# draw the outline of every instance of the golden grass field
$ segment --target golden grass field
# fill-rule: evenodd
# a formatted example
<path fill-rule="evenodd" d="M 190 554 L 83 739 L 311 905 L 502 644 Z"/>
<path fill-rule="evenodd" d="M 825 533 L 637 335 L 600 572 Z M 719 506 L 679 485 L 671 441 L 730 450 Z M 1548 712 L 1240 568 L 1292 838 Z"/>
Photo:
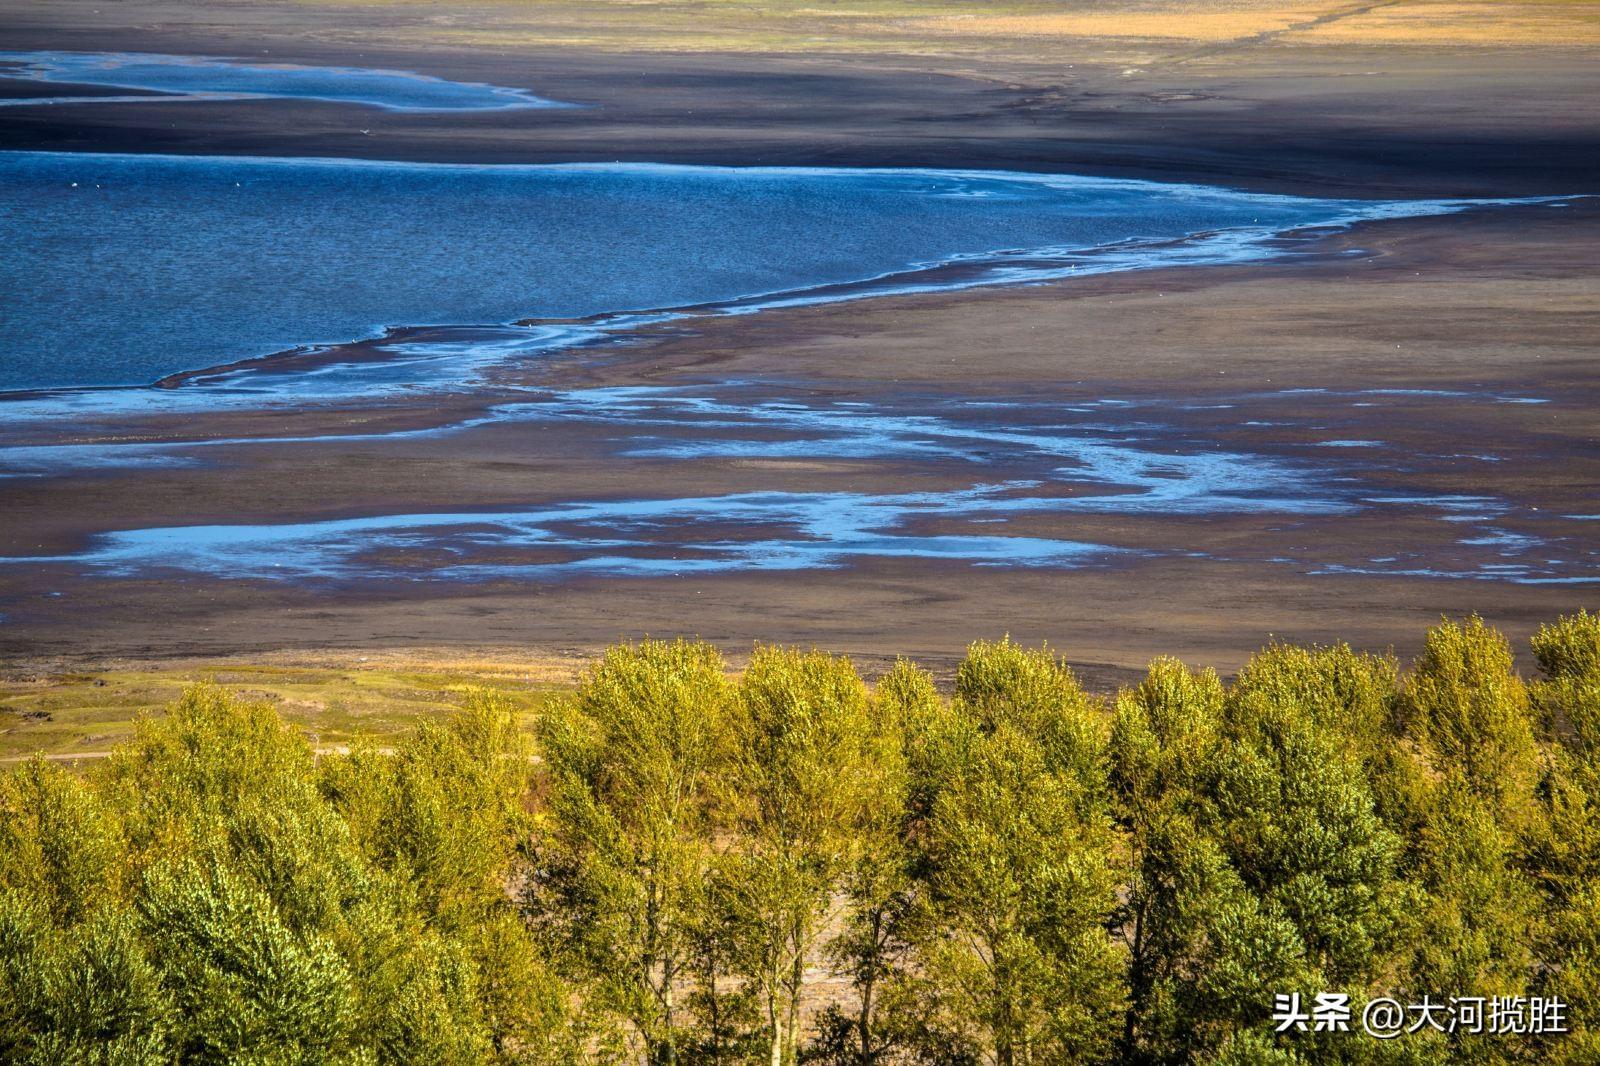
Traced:
<path fill-rule="evenodd" d="M 0 672 L 0 763 L 13 763 L 40 754 L 62 762 L 103 757 L 109 749 L 131 737 L 141 716 L 161 713 L 191 683 L 210 680 L 246 698 L 271 702 L 321 750 L 337 750 L 363 739 L 379 745 L 425 718 L 451 714 L 472 688 L 488 688 L 507 695 L 531 717 L 549 695 L 571 688 L 580 670 L 578 660 L 547 660 L 531 663 L 505 658 L 464 658 L 459 649 L 426 652 L 259 656 L 249 660 L 202 660 L 114 664 L 102 668 L 55 672 L 43 669 Z"/>
<path fill-rule="evenodd" d="M 1339 0 L 1279 2 L 1272 0 L 1234 0 L 1222 3 L 1118 2 L 1110 4 L 1064 3 L 956 3 L 939 0 L 863 0 L 834 4 L 805 0 L 612 0 L 528 3 L 523 0 L 487 0 L 440 10 L 429 0 L 382 1 L 381 6 L 402 10 L 437 43 L 485 46 L 541 45 L 654 51 L 899 53 L 915 55 L 1049 57 L 1061 47 L 1093 43 L 1142 51 L 1126 58 L 1150 60 L 1166 49 L 1260 42 L 1447 48 L 1511 46 L 1585 47 L 1600 43 L 1600 0 Z M 298 0 L 306 6 L 328 8 L 380 6 L 377 0 Z"/>

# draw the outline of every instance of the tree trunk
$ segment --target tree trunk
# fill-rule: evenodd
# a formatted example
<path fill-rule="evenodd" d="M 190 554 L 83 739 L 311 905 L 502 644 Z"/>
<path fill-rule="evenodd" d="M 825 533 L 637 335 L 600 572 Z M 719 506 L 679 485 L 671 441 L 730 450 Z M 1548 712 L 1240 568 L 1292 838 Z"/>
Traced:
<path fill-rule="evenodd" d="M 788 993 L 787 1014 L 786 1066 L 792 1066 L 798 1062 L 798 1020 L 799 1002 L 804 979 L 804 961 L 802 947 L 802 938 L 797 928 L 791 946 L 793 957 Z"/>
<path fill-rule="evenodd" d="M 996 1061 L 998 1066 L 1014 1066 L 1016 1059 L 1015 1051 L 1016 1033 L 1014 1006 L 1010 984 L 1009 960 L 997 943 L 990 943 L 990 950 L 994 974 Z"/>
<path fill-rule="evenodd" d="M 720 1008 L 721 1006 L 716 965 L 714 960 L 708 964 L 706 982 L 707 994 L 706 1007 L 709 1017 L 711 1062 L 719 1066 L 722 1061 L 722 1034 L 723 1022 Z"/>
<path fill-rule="evenodd" d="M 663 964 L 663 991 L 664 1051 L 662 1062 L 667 1066 L 676 1066 L 676 1039 L 674 1014 L 675 996 L 673 984 L 675 975 L 672 963 L 669 958 Z"/>
<path fill-rule="evenodd" d="M 782 985 L 779 975 L 779 969 L 775 960 L 770 976 L 767 997 L 768 1016 L 771 1033 L 770 1066 L 784 1066 L 784 1026 L 779 1007 Z"/>
<path fill-rule="evenodd" d="M 1142 900 L 1135 906 L 1133 935 L 1130 956 L 1130 997 L 1125 1013 L 1121 1058 L 1125 1062 L 1134 1061 L 1137 1037 L 1136 1018 L 1147 997 L 1146 962 L 1144 955 L 1144 904 Z"/>
<path fill-rule="evenodd" d="M 878 972 L 883 916 L 882 911 L 874 910 L 872 916 L 872 955 L 867 963 L 861 989 L 861 1005 L 858 1017 L 859 1048 L 857 1058 L 858 1066 L 872 1066 L 875 1058 L 872 1045 L 872 1015 L 876 976 Z"/>
<path fill-rule="evenodd" d="M 785 1038 L 783 1021 L 775 1016 L 772 1018 L 773 1031 L 770 1055 L 770 1066 L 784 1066 L 784 1059 Z"/>

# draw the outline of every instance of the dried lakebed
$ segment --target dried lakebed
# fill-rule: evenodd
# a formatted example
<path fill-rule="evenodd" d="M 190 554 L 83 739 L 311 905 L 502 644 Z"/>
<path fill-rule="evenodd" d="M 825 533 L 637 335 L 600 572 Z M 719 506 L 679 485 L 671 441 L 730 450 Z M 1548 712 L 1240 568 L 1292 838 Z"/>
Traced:
<path fill-rule="evenodd" d="M 1600 582 L 1600 550 L 1580 499 L 1556 501 L 1439 488 L 1438 472 L 1549 462 L 1534 443 L 1479 438 L 1470 451 L 1430 451 L 1414 430 L 1447 406 L 1526 407 L 1553 402 L 1537 396 L 1419 389 L 1278 390 L 1189 402 L 1174 397 L 974 400 L 940 395 L 885 395 L 874 401 L 819 399 L 814 383 L 778 390 L 773 382 L 730 381 L 698 386 L 526 390 L 448 424 L 388 431 L 12 448 L 9 461 L 84 477 L 120 453 L 130 467 L 245 470 L 262 457 L 319 448 L 364 463 L 399 449 L 473 446 L 532 462 L 563 461 L 590 490 L 578 499 L 536 490 L 538 505 L 375 514 L 323 520 L 162 525 L 107 531 L 73 552 L 8 557 L 3 562 L 124 578 L 165 574 L 321 585 L 424 580 L 474 582 L 836 568 L 867 557 L 936 560 L 988 567 L 1096 568 L 1171 554 L 1296 568 L 1299 572 L 1456 578 L 1538 585 Z M 1215 522 L 1244 521 L 1260 532 L 1226 554 L 1205 547 Z M 673 486 L 697 487 L 707 472 L 728 491 L 672 494 Z M 1372 529 L 1392 526 L 1394 547 L 1371 548 Z M 806 488 L 760 488 L 769 479 L 791 485 L 798 473 Z M 652 496 L 633 495 L 641 482 L 659 487 Z"/>
<path fill-rule="evenodd" d="M 527 463 L 566 463 L 579 474 L 525 486 L 521 503 L 382 509 L 352 498 L 337 516 L 287 505 L 267 520 L 129 521 L 99 514 L 65 546 L 17 545 L 4 567 L 122 578 L 170 576 L 325 585 L 427 581 L 482 582 L 838 568 L 872 557 L 1012 568 L 1091 569 L 1169 555 L 1294 567 L 1302 573 L 1399 575 L 1542 584 L 1600 581 L 1600 558 L 1582 501 L 1439 487 L 1436 473 L 1546 462 L 1537 439 L 1429 435 L 1430 410 L 1561 403 L 1534 391 L 1362 389 L 1291 395 L 1269 389 L 1196 399 L 1043 386 L 1019 396 L 908 392 L 885 384 L 836 401 L 799 366 L 788 380 L 716 380 L 663 387 L 547 388 L 535 381 L 551 359 L 621 358 L 662 331 L 690 332 L 705 320 L 795 306 L 1173 265 L 1262 262 L 1296 255 L 1294 236 L 1374 220 L 1446 214 L 1530 201 L 1357 201 L 1268 196 L 1195 186 L 1015 173 L 624 166 L 493 167 L 16 153 L 0 160 L 0 228 L 14 249 L 0 341 L 0 490 L 162 475 L 198 504 L 210 473 L 335 453 L 381 464 L 402 450 L 482 443 Z M 1221 551 L 1191 525 L 1237 521 L 1260 533 Z M 308 411 L 355 426 L 295 428 Z"/>

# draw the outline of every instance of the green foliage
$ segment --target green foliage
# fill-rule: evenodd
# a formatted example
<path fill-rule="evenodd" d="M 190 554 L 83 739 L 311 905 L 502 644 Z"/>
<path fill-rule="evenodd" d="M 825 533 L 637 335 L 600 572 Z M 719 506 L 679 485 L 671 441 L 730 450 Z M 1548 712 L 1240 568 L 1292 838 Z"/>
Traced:
<path fill-rule="evenodd" d="M 874 712 L 865 686 L 847 659 L 777 648 L 757 648 L 739 685 L 729 715 L 726 764 L 718 799 L 730 815 L 736 843 L 721 867 L 724 901 L 740 934 L 739 968 L 760 992 L 771 1066 L 786 1066 L 798 1060 L 800 1008 L 808 960 L 829 924 L 838 892 L 863 858 L 874 831 L 892 820 L 903 801 L 891 778 L 901 738 Z"/>
<path fill-rule="evenodd" d="M 150 961 L 133 915 L 110 904 L 69 928 L 55 927 L 44 907 L 21 891 L 0 891 L 0 1060 L 23 1063 L 58 1063 L 151 1064 L 171 1061 L 171 1030 L 175 1020 L 175 1005 Z"/>
<path fill-rule="evenodd" d="M 1504 637 L 1474 616 L 1460 623 L 1447 620 L 1429 631 L 1425 651 L 1408 681 L 1407 692 L 1413 734 L 1427 755 L 1435 774 L 1458 777 L 1467 790 L 1504 810 L 1518 805 L 1531 793 L 1538 767 L 1527 688 L 1513 669 L 1511 648 Z"/>
<path fill-rule="evenodd" d="M 1533 653 L 1541 671 L 1551 680 L 1567 677 L 1600 677 L 1600 615 L 1581 610 L 1575 615 L 1564 617 L 1554 623 L 1541 626 L 1531 641 Z"/>
<path fill-rule="evenodd" d="M 1600 614 L 1581 613 L 1540 628 L 1532 642 L 1535 657 L 1545 677 L 1533 685 L 1532 698 L 1547 736 L 1551 737 L 1586 771 L 1600 770 Z"/>
<path fill-rule="evenodd" d="M 367 752 L 318 764 L 307 745 L 266 706 L 241 703 L 215 688 L 199 685 L 86 779 L 34 763 L 0 780 L 0 983 L 0 1058 L 33 1062 L 452 1063 L 570 1059 L 564 998 L 553 984 L 503 885 L 517 872 L 529 762 L 527 750 L 504 708 L 485 696 L 447 726 L 425 726 L 391 755 Z"/>
<path fill-rule="evenodd" d="M 0 888 L 21 893 L 46 908 L 53 924 L 70 925 L 82 920 L 97 906 L 124 898 L 123 841 L 117 820 L 104 808 L 98 794 L 79 778 L 42 761 L 33 761 L 0 778 Z"/>
<path fill-rule="evenodd" d="M 1071 671 L 1047 648 L 1025 649 L 1006 638 L 998 642 L 976 642 L 970 647 L 956 674 L 955 703 L 986 733 L 1007 727 L 1040 745 L 1053 773 L 1075 777 L 1085 801 L 1100 803 L 1099 785 L 1105 768 L 1099 762 L 1106 725 L 1104 711 L 1085 695 Z"/>
<path fill-rule="evenodd" d="M 1373 755 L 1395 731 L 1400 669 L 1395 659 L 1358 653 L 1342 643 L 1325 649 L 1273 644 L 1254 657 L 1241 671 L 1230 693 L 1231 706 L 1242 714 L 1241 722 L 1252 723 L 1297 718 L 1341 739 L 1353 754 Z"/>
<path fill-rule="evenodd" d="M 162 863 L 147 873 L 137 909 L 145 927 L 161 932 L 152 942 L 152 955 L 177 1006 L 182 1056 L 205 1061 L 317 1062 L 349 1057 L 353 1003 L 352 974 L 326 934 L 298 935 L 266 890 L 220 864 L 207 869 L 188 861 L 180 865 Z"/>
<path fill-rule="evenodd" d="M 973 644 L 958 673 L 955 703 L 930 725 L 919 772 L 931 803 L 915 837 L 926 888 L 905 923 L 916 961 L 906 978 L 915 1000 L 938 1007 L 933 1029 L 940 1043 L 971 1049 L 968 1053 L 1008 1064 L 1094 1062 L 1105 1056 L 1120 1006 L 1122 957 L 1106 928 L 1116 902 L 1112 831 L 1105 801 L 1102 716 L 1069 673 L 1046 649 L 1027 651 L 1008 641 Z"/>
<path fill-rule="evenodd" d="M 612 648 L 585 678 L 574 701 L 555 707 L 542 721 L 540 735 L 546 762 L 546 837 L 539 852 L 541 873 L 528 894 L 539 924 L 596 990 L 598 1001 L 625 1018 L 640 1036 L 648 1062 L 675 1062 L 683 1023 L 680 985 L 694 948 L 694 936 L 712 860 L 709 787 L 719 754 L 730 692 L 723 658 L 709 645 L 647 641 L 637 646 Z"/>
<path fill-rule="evenodd" d="M 885 1062 L 918 1043 L 908 1026 L 903 981 L 912 953 L 904 932 L 909 915 L 925 888 L 916 871 L 916 851 L 907 836 L 913 810 L 928 802 L 929 790 L 913 800 L 912 769 L 906 752 L 920 743 L 941 709 L 932 677 L 902 658 L 879 683 L 874 696 L 881 745 L 876 753 L 880 800 L 869 808 L 860 830 L 861 846 L 854 866 L 843 880 L 848 904 L 843 929 L 826 948 L 833 972 L 849 977 L 860 1000 L 851 1013 L 831 1004 L 813 1048 L 813 1057 L 825 1061 L 868 1063 Z"/>
<path fill-rule="evenodd" d="M 1430 631 L 1423 654 L 1406 682 L 1404 718 L 1427 774 L 1416 794 L 1416 821 L 1408 835 L 1412 878 L 1424 895 L 1404 972 L 1407 989 L 1471 989 L 1473 995 L 1520 995 L 1536 984 L 1537 947 L 1547 939 L 1547 913 L 1537 890 L 1538 875 L 1526 862 L 1551 817 L 1538 801 L 1542 763 L 1528 688 L 1514 670 L 1511 649 L 1504 637 L 1474 616 L 1459 622 L 1446 620 Z M 1499 1062 L 1524 1050 L 1515 1039 L 1451 1039 L 1450 1059 L 1465 1062 Z"/>
<path fill-rule="evenodd" d="M 1545 992 L 1573 1004 L 1574 1036 L 1547 1051 L 1551 1060 L 1567 1063 L 1600 1062 L 1600 615 L 1581 612 L 1540 628 L 1531 644 L 1543 676 L 1530 690 L 1549 744 L 1540 815 L 1526 836 L 1524 864 L 1540 889 L 1540 901 L 1549 918 L 1535 947 Z"/>
<path fill-rule="evenodd" d="M 607 651 L 570 698 L 554 701 L 529 735 L 503 697 L 480 692 L 452 720 L 421 725 L 391 747 L 320 758 L 272 709 L 199 685 L 86 775 L 34 761 L 0 774 L 0 1061 L 26 1063 L 572 1063 L 993 1066 L 1093 1063 L 1306 1064 L 1600 1062 L 1600 616 L 1582 613 L 1541 628 L 1531 644 L 1541 676 L 1524 683 L 1505 639 L 1476 618 L 1441 623 L 1412 668 L 1347 648 L 1266 647 L 1232 681 L 1162 658 L 1109 705 L 1087 694 L 1057 655 L 1004 640 L 971 645 L 946 700 L 928 672 L 901 660 L 870 691 L 846 658 L 759 646 L 739 679 L 708 644 L 651 641 Z M 1336 991 L 1353 997 L 1558 996 L 1570 1005 L 1571 1035 L 1477 1037 L 1432 1031 L 1378 1042 L 1354 1033 L 1272 1032 L 1273 996 Z"/>
<path fill-rule="evenodd" d="M 1388 662 L 1356 655 L 1347 648 L 1309 649 L 1272 646 L 1250 661 L 1230 691 L 1210 672 L 1191 673 L 1174 660 L 1157 660 L 1143 684 L 1119 697 L 1112 741 L 1112 778 L 1134 861 L 1123 928 L 1129 943 L 1132 1004 L 1121 1047 L 1126 1058 L 1165 1061 L 1211 1053 L 1226 1061 L 1273 1061 L 1272 1054 L 1254 1045 L 1275 991 L 1359 988 L 1386 974 L 1414 894 L 1400 877 L 1401 838 L 1379 816 L 1372 785 L 1381 746 L 1393 742 L 1394 671 Z"/>
<path fill-rule="evenodd" d="M 1475 994 L 1510 994 L 1523 986 L 1530 969 L 1537 903 L 1532 886 L 1515 865 L 1514 838 L 1489 805 L 1461 784 L 1450 782 L 1440 788 L 1421 846 L 1425 861 L 1420 872 L 1427 893 L 1426 926 L 1411 967 L 1418 988 L 1472 989 Z"/>

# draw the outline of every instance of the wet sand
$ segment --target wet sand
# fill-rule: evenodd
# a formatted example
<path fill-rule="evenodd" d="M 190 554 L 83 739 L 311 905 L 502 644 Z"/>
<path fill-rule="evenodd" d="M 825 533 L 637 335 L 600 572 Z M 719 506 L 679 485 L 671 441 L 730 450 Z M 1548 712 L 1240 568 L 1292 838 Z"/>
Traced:
<path fill-rule="evenodd" d="M 735 378 L 769 400 L 873 404 L 1052 396 L 1067 404 L 1093 399 L 1207 406 L 1249 398 L 1251 420 L 1285 425 L 1277 431 L 1243 429 L 1225 409 L 1203 423 L 1220 447 L 1292 447 L 1352 435 L 1383 435 L 1386 461 L 1362 474 L 1372 491 L 1496 496 L 1555 515 L 1590 510 L 1600 474 L 1600 384 L 1593 370 L 1600 325 L 1593 207 L 1372 225 L 1333 239 L 1317 261 L 1242 269 L 1172 269 L 948 296 L 884 299 L 716 320 L 599 358 L 578 354 L 527 371 L 522 384 L 551 390 L 637 384 L 709 387 Z M 1004 532 L 1110 543 L 1162 553 L 1080 570 L 1009 570 L 943 561 L 867 558 L 839 570 L 465 583 L 410 579 L 323 585 L 176 575 L 167 580 L 86 577 L 68 565 L 0 569 L 3 652 L 14 656 L 216 654 L 294 647 L 509 646 L 568 654 L 639 634 L 695 633 L 736 649 L 755 639 L 818 644 L 872 658 L 902 652 L 946 661 L 970 638 L 1001 633 L 1050 642 L 1111 678 L 1165 651 L 1230 668 L 1268 639 L 1348 641 L 1409 652 L 1437 615 L 1475 610 L 1518 636 L 1558 613 L 1593 604 L 1593 587 L 1323 573 L 1323 562 L 1449 552 L 1459 530 L 1428 509 L 1366 509 L 1356 515 L 1046 514 L 1015 517 Z M 854 492 L 960 489 L 975 477 L 967 463 L 834 458 L 625 460 L 626 426 L 505 422 L 434 438 L 221 448 L 196 469 L 113 472 L 12 482 L 3 555 L 76 550 L 91 531 L 185 524 L 308 521 L 381 514 L 512 509 L 572 499 L 625 499 L 763 491 Z M 483 397 L 458 397 L 456 410 L 324 411 L 289 419 L 221 414 L 137 428 L 142 439 L 228 437 L 438 424 L 482 410 Z M 1461 395 L 1395 399 L 1368 414 L 1305 389 L 1457 391 Z M 1494 395 L 1540 396 L 1544 404 L 1489 402 Z M 701 442 L 691 422 L 661 434 Z M 1496 455 L 1498 463 L 1442 456 L 1456 451 Z"/>
<path fill-rule="evenodd" d="M 1146 404 L 1187 436 L 1284 457 L 1329 440 L 1382 435 L 1382 453 L 1337 457 L 1371 491 L 1492 496 L 1515 504 L 1526 532 L 1560 538 L 1565 556 L 1600 550 L 1600 540 L 1538 516 L 1593 512 L 1600 471 L 1600 207 L 1584 204 L 1370 225 L 1325 240 L 1296 262 L 1247 267 L 1179 268 L 940 296 L 899 297 L 693 322 L 638 343 L 524 367 L 495 390 L 399 407 L 189 415 L 79 428 L 73 439 L 205 440 L 418 428 L 466 419 L 519 392 L 629 385 L 715 390 L 737 380 L 753 400 L 929 411 L 964 401 Z M 1599 132 L 1580 99 L 1595 67 L 1560 49 L 1414 58 L 1387 46 L 1339 43 L 1295 56 L 1244 48 L 1225 77 L 1214 53 L 1124 80 L 1108 64 L 1072 74 L 1008 57 L 628 56 L 530 49 L 494 55 L 414 48 L 401 33 L 361 50 L 287 30 L 266 6 L 250 8 L 301 61 L 361 62 L 522 86 L 594 109 L 439 120 L 367 114 L 302 103 L 85 105 L 0 113 L 0 146 L 535 161 L 630 158 L 693 162 L 1000 166 L 1204 181 L 1270 190 L 1375 195 L 1508 195 L 1600 191 Z M 1595 604 L 1596 586 L 1326 573 L 1328 562 L 1460 554 L 1458 531 L 1432 509 L 1367 507 L 1346 515 L 1043 513 L 1012 518 L 1005 531 L 1148 550 L 1083 569 L 1005 569 L 938 560 L 860 558 L 841 569 L 467 583 L 401 578 L 336 586 L 195 576 L 102 578 L 70 564 L 0 567 L 0 655 L 14 661 L 247 654 L 287 649 L 506 648 L 579 657 L 614 639 L 688 632 L 736 649 L 758 639 L 813 644 L 870 658 L 902 653 L 946 664 L 969 639 L 1000 634 L 1052 642 L 1102 685 L 1115 685 L 1160 652 L 1232 669 L 1266 640 L 1333 641 L 1410 653 L 1439 614 L 1477 611 L 1519 638 L 1560 612 Z M 0 556 L 76 552 L 105 530 L 524 508 L 557 502 L 764 491 L 878 493 L 957 490 L 975 481 L 971 462 L 832 455 L 629 459 L 626 431 L 601 423 L 500 423 L 440 436 L 214 447 L 197 467 L 112 470 L 6 482 Z M 116 47 L 232 55 L 240 36 L 158 22 L 119 32 Z M 61 29 L 76 8 L 22 7 L 11 47 L 105 47 L 105 36 Z M 1244 403 L 1261 429 L 1179 409 Z M 1356 408 L 1370 389 L 1442 392 Z M 688 423 L 656 432 L 679 443 L 705 437 Z M 1384 77 L 1354 77 L 1380 59 Z"/>

